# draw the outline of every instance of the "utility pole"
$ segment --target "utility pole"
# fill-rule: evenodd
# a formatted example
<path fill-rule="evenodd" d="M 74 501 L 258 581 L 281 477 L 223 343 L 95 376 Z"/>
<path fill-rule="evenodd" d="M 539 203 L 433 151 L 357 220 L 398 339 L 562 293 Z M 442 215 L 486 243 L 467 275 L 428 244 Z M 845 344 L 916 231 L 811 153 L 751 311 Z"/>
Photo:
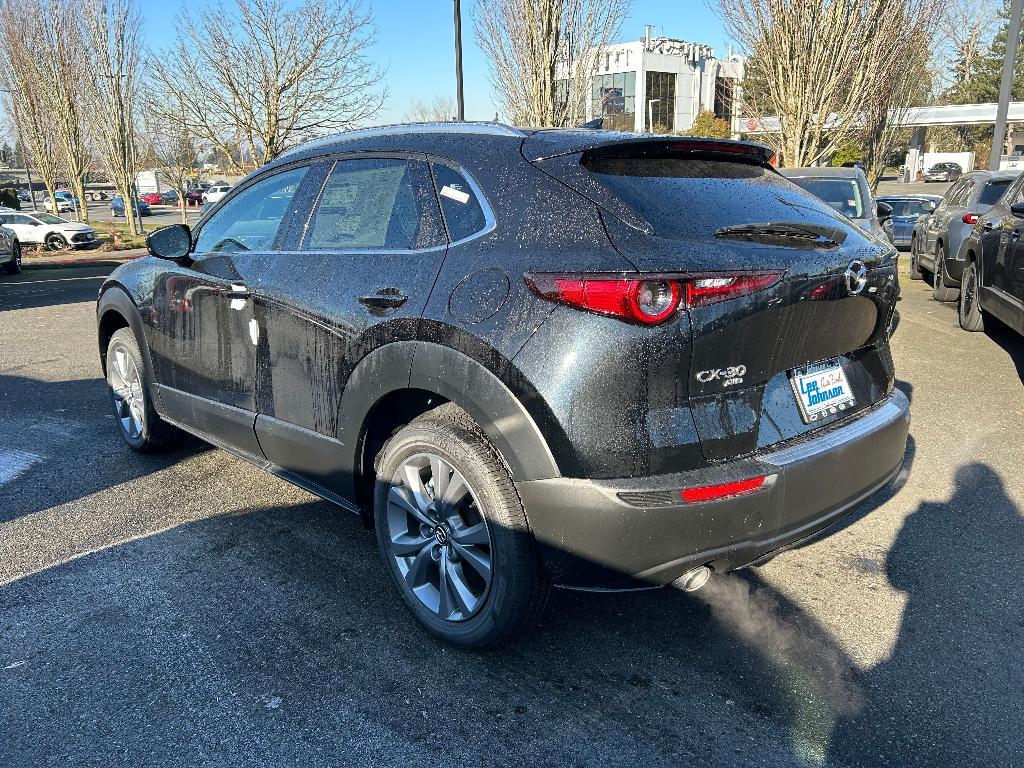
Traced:
<path fill-rule="evenodd" d="M 1021 28 L 1022 10 L 1024 10 L 1024 0 L 1013 0 L 1010 12 L 1008 33 L 1001 80 L 995 127 L 993 136 L 989 167 L 990 170 L 998 170 L 1006 137 L 1008 105 L 1010 98 Z"/>
<path fill-rule="evenodd" d="M 460 0 L 454 0 L 455 53 L 456 78 L 457 94 L 457 112 L 456 119 L 459 121 L 465 121 L 464 105 L 462 58 L 461 19 L 461 4 Z"/>

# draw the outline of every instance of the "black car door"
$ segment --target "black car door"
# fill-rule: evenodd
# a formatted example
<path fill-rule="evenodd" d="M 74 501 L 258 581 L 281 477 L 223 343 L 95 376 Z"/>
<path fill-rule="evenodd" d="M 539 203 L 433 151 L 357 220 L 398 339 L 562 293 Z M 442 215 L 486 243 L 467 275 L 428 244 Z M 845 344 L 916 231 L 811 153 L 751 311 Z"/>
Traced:
<path fill-rule="evenodd" d="M 157 278 L 154 287 L 154 336 L 151 347 L 160 390 L 161 407 L 168 417 L 252 457 L 261 455 L 254 433 L 256 350 L 258 335 L 251 293 L 276 246 L 278 233 L 296 214 L 291 204 L 308 170 L 307 165 L 280 170 L 244 186 L 201 224 L 194 236 L 192 260 L 188 265 L 172 265 Z"/>
<path fill-rule="evenodd" d="M 270 462 L 342 497 L 351 496 L 351 479 L 339 463 L 343 454 L 337 441 L 352 442 L 359 437 L 338 420 L 341 396 L 352 368 L 371 350 L 388 342 L 416 339 L 421 315 L 448 246 L 428 165 L 424 156 L 375 156 L 352 155 L 329 159 L 318 170 L 325 180 L 306 224 L 292 235 L 288 249 L 272 256 L 256 290 L 257 313 L 263 335 L 259 350 L 256 431 L 265 456 Z M 381 371 L 381 376 L 408 377 L 408 370 Z"/>

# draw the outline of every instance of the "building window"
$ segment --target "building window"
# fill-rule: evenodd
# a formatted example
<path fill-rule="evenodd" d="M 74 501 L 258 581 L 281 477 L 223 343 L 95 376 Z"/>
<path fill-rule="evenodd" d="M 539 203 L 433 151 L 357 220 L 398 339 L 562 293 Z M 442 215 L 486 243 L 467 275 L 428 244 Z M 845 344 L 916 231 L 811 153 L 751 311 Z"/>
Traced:
<path fill-rule="evenodd" d="M 728 122 L 731 127 L 735 111 L 735 79 L 726 77 L 717 77 L 715 85 L 715 95 L 714 110 L 715 116 Z"/>
<path fill-rule="evenodd" d="M 657 72 L 647 71 L 646 93 L 648 112 L 646 116 L 648 123 L 647 127 L 649 131 L 657 133 L 670 132 L 674 130 L 676 74 L 672 73 Z"/>
<path fill-rule="evenodd" d="M 630 131 L 635 130 L 635 93 L 636 89 L 635 72 L 613 73 L 593 77 L 592 94 L 592 112 L 595 117 L 604 119 L 604 129 Z"/>

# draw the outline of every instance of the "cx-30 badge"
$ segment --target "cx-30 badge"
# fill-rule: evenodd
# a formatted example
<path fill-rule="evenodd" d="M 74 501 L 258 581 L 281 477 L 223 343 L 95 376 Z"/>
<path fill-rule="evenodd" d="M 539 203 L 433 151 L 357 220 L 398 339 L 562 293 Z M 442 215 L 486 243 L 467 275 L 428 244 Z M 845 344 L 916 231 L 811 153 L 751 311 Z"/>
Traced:
<path fill-rule="evenodd" d="M 862 292 L 867 282 L 867 269 L 864 263 L 858 260 L 855 260 L 850 262 L 845 272 L 845 278 L 848 291 L 850 295 L 856 295 Z"/>

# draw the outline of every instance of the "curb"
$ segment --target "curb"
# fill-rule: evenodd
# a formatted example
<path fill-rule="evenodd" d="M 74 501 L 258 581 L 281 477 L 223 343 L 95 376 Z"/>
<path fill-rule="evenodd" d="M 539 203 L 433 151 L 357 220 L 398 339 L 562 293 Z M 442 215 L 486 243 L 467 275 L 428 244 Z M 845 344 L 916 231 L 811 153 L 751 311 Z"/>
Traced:
<path fill-rule="evenodd" d="M 115 266 L 142 257 L 146 253 L 125 253 L 119 256 L 114 252 L 110 255 L 87 257 L 75 257 L 35 259 L 22 259 L 22 270 L 29 270 L 99 266 Z"/>

